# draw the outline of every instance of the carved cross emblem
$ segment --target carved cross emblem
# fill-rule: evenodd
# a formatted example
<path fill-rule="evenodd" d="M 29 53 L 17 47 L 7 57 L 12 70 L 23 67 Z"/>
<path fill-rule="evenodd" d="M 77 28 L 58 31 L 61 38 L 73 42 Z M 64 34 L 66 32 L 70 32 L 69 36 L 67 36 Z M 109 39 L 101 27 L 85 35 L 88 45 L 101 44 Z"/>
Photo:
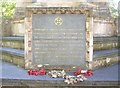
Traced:
<path fill-rule="evenodd" d="M 55 25 L 62 25 L 63 21 L 63 19 L 59 17 L 57 17 L 57 19 L 56 17 L 54 21 Z"/>

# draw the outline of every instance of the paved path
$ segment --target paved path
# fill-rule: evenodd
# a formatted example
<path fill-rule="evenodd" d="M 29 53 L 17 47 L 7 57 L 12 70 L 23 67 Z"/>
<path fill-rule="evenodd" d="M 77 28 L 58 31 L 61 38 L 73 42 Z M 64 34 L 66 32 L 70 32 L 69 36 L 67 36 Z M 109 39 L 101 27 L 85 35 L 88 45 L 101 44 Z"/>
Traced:
<path fill-rule="evenodd" d="M 55 78 L 57 79 L 51 78 L 50 78 L 47 76 L 30 76 L 26 73 L 28 72 L 22 68 L 12 65 L 8 63 L 2 62 L 4 63 L 0 62 L 0 66 L 2 66 L 2 68 L 0 68 L 1 71 L 2 69 L 2 73 L 0 70 L 0 74 L 2 74 L 2 76 L 0 76 L 0 78 L 5 79 L 15 79 L 30 80 L 63 80 L 65 79 L 59 78 Z M 97 70 L 93 72 L 95 74 L 91 77 L 88 77 L 88 81 L 118 81 L 118 68 L 119 66 L 120 68 L 120 64 L 118 65 L 114 65 L 104 68 Z M 119 72 L 120 70 L 120 69 L 119 67 Z M 120 82 L 120 79 L 119 80 Z"/>

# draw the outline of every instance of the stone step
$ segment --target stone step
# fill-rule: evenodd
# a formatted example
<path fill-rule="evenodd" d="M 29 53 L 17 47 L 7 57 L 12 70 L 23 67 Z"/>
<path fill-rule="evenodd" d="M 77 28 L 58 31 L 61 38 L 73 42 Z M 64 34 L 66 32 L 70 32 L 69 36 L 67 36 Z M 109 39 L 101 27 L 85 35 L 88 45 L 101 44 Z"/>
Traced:
<path fill-rule="evenodd" d="M 118 46 L 118 42 L 96 42 L 98 43 L 94 43 L 93 46 L 94 51 L 98 51 L 111 49 L 120 48 L 120 46 Z"/>
<path fill-rule="evenodd" d="M 0 45 L 4 47 L 12 48 L 17 49 L 22 49 L 23 51 L 24 47 L 24 37 L 0 37 Z"/>
<path fill-rule="evenodd" d="M 112 42 L 115 41 L 113 42 L 117 41 L 118 41 L 118 40 L 120 37 L 120 36 L 118 37 L 94 37 L 93 40 L 95 42 Z M 2 36 L 4 37 L 0 37 L 0 40 L 19 40 L 24 41 L 24 36 L 7 36 L 9 37 Z"/>
<path fill-rule="evenodd" d="M 69 85 L 65 83 L 64 84 L 64 79 L 62 78 L 50 78 L 50 77 L 46 75 L 42 76 L 32 76 L 28 75 L 27 70 L 23 69 L 24 68 L 17 67 L 11 64 L 5 62 L 1 62 L 0 60 L 0 67 L 1 65 L 3 69 L 1 73 L 2 73 L 2 77 L 1 77 L 3 80 L 2 84 L 5 85 L 12 85 L 12 86 L 16 84 L 16 86 L 20 85 L 21 83 L 21 86 L 26 85 L 31 86 L 33 84 L 35 86 L 45 86 L 47 88 L 49 88 L 46 86 L 51 86 L 52 87 L 56 85 L 62 86 L 66 87 L 64 86 L 76 86 L 89 85 L 87 86 L 93 85 L 97 86 L 98 85 L 110 85 L 108 86 L 115 84 L 113 85 L 117 85 L 120 80 L 118 77 L 119 77 L 119 72 L 118 74 L 120 64 L 116 64 L 108 67 L 105 67 L 105 68 L 93 71 L 93 76 L 91 76 L 87 77 L 87 80 L 83 82 L 80 82 L 76 84 L 72 85 L 71 84 Z M 67 72 L 67 74 L 72 75 L 74 75 L 73 71 L 71 72 Z M 12 70 L 7 70 L 10 69 Z M 112 74 L 107 74 L 110 73 Z"/>
<path fill-rule="evenodd" d="M 118 43 L 118 37 L 94 37 L 94 42 L 93 49 L 96 50 L 104 50 L 116 48 L 120 48 L 119 44 Z M 24 37 L 20 37 L 16 36 L 17 37 L 0 37 L 0 40 L 3 40 L 1 41 L 0 42 L 0 44 L 1 46 L 11 48 L 20 49 L 24 49 Z"/>
<path fill-rule="evenodd" d="M 13 49 L 11 48 L 0 47 L 0 51 L 4 52 L 15 55 L 19 56 L 24 57 L 24 50 Z"/>
<path fill-rule="evenodd" d="M 0 53 L 1 56 L 3 61 L 6 61 L 14 64 L 19 66 L 24 67 L 25 65 L 24 54 L 24 50 L 12 49 L 13 48 L 0 47 L 0 52 L 2 52 L 2 56 Z"/>
<path fill-rule="evenodd" d="M 112 50 L 107 50 L 95 51 L 93 53 L 93 59 L 105 58 L 106 57 L 118 56 L 120 53 L 120 49 L 110 49 Z"/>
<path fill-rule="evenodd" d="M 118 53 L 120 53 L 120 50 L 116 49 L 112 49 L 114 50 L 106 50 L 98 51 L 94 51 L 93 56 L 93 66 L 95 67 L 99 67 L 97 66 L 101 67 L 103 65 L 107 65 L 108 63 L 107 62 L 107 58 L 110 58 L 110 62 L 117 62 L 117 60 L 118 59 L 114 58 L 118 56 Z M 5 59 L 2 59 L 8 62 L 10 62 L 14 64 L 19 65 L 23 67 L 25 66 L 24 51 L 25 50 L 11 49 L 13 48 L 0 47 L 0 51 L 2 51 L 2 57 Z"/>
<path fill-rule="evenodd" d="M 106 50 L 98 51 L 94 51 L 93 56 L 94 59 L 102 57 L 109 57 L 119 55 L 120 51 L 120 48 L 119 50 L 117 49 L 113 49 L 111 50 Z M 0 47 L 0 51 L 5 52 L 16 55 L 24 57 L 24 50 L 12 49 L 13 48 Z"/>
<path fill-rule="evenodd" d="M 109 88 L 113 88 L 114 85 L 114 88 L 118 88 L 118 82 L 116 81 L 90 81 L 80 82 L 76 84 L 72 85 L 71 83 L 70 85 L 63 82 L 64 81 L 56 80 L 55 81 L 53 80 L 48 81 L 50 80 L 43 80 L 45 81 L 41 80 L 36 81 L 34 80 L 29 81 L 31 80 L 15 80 L 11 79 L 13 80 L 9 79 L 3 79 L 2 85 L 5 86 L 21 86 L 22 88 L 26 87 L 24 88 L 30 88 L 28 87 L 33 88 L 88 88 L 92 86 L 92 88 L 102 88 L 100 87 L 104 88 L 104 86 L 113 86 L 111 87 L 107 87 Z"/>
<path fill-rule="evenodd" d="M 117 43 L 119 43 L 118 39 L 120 38 L 118 37 L 94 37 L 93 41 L 94 39 L 93 43 L 94 42 L 93 46 L 94 50 L 97 50 L 95 51 L 100 50 L 106 50 L 116 48 L 120 48 L 120 45 Z"/>
<path fill-rule="evenodd" d="M 0 37 L 0 40 L 17 40 L 24 41 L 24 37 L 22 36 L 15 36 L 11 37 L 13 36 L 10 36 L 6 37 Z"/>
<path fill-rule="evenodd" d="M 98 51 L 94 51 L 93 59 L 92 64 L 92 69 L 97 69 L 111 65 L 117 63 L 119 63 L 120 59 L 119 60 L 120 56 L 120 49 L 113 49 L 111 50 L 106 50 Z"/>
<path fill-rule="evenodd" d="M 120 36 L 118 37 L 94 37 L 93 39 L 94 43 L 99 42 L 116 42 L 117 41 L 118 43 L 118 38 L 120 38 Z"/>

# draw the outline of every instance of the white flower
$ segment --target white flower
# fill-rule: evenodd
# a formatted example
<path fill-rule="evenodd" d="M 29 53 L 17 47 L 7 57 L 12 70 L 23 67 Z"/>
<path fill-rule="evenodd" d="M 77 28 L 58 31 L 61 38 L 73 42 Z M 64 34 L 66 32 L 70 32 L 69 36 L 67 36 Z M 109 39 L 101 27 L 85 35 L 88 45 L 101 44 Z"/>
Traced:
<path fill-rule="evenodd" d="M 88 71 L 86 70 L 81 70 L 81 73 L 86 73 Z"/>
<path fill-rule="evenodd" d="M 37 66 L 37 67 L 41 67 L 44 66 L 40 64 L 38 65 Z"/>

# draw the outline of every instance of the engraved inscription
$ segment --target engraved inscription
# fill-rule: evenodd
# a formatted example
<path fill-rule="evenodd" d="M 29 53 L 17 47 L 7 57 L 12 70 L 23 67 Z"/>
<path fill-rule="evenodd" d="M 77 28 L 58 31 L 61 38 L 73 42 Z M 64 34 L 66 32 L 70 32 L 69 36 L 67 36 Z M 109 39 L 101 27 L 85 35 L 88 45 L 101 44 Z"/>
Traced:
<path fill-rule="evenodd" d="M 32 40 L 33 40 L 32 44 L 33 60 L 35 64 L 42 64 L 59 65 L 76 65 L 85 64 L 86 52 L 86 47 L 85 22 L 86 18 L 84 15 L 80 14 L 43 14 L 37 14 L 33 15 L 33 21 L 32 26 L 33 24 L 32 36 Z M 64 22 L 63 20 L 64 18 Z"/>

